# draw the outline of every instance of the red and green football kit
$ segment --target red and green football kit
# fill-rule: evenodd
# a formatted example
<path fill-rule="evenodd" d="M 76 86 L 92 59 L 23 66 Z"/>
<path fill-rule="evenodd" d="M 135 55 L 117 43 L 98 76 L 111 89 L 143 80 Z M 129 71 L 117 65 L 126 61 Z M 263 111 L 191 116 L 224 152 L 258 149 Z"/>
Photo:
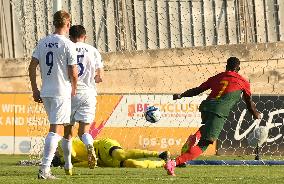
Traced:
<path fill-rule="evenodd" d="M 204 90 L 212 89 L 211 90 L 211 92 L 207 98 L 207 99 L 202 102 L 199 109 L 200 109 L 201 114 L 203 112 L 211 112 L 222 117 L 227 118 L 228 115 L 231 109 L 235 104 L 235 103 L 239 101 L 241 93 L 242 92 L 246 93 L 249 97 L 251 95 L 249 82 L 242 77 L 238 73 L 230 71 L 226 71 L 216 75 L 210 78 L 205 82 L 198 87 Z"/>
<path fill-rule="evenodd" d="M 250 96 L 251 95 L 250 86 L 249 82 L 237 73 L 232 71 L 226 71 L 209 78 L 206 82 L 203 83 L 198 87 L 204 90 L 212 89 L 209 95 L 206 100 L 202 101 L 200 105 L 199 110 L 201 112 L 202 122 L 202 126 L 193 136 L 190 140 L 199 141 L 197 145 L 189 141 L 183 146 L 182 151 L 182 155 L 176 158 L 176 164 L 179 165 L 196 158 L 204 151 L 207 149 L 208 145 L 213 143 L 217 139 L 232 108 L 239 100 L 242 92 Z"/>

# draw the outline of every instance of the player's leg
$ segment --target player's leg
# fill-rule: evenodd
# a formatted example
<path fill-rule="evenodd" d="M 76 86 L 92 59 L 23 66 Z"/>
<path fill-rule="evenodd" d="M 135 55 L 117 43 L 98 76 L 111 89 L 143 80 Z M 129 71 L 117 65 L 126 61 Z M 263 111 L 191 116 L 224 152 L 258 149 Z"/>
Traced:
<path fill-rule="evenodd" d="M 38 175 L 39 180 L 40 179 L 56 179 L 51 173 L 51 168 L 50 170 L 51 163 L 55 154 L 58 143 L 61 139 L 62 138 L 61 136 L 63 129 L 63 125 L 57 125 L 51 124 L 50 127 L 49 132 L 46 137 L 43 151 L 42 164 L 40 167 Z"/>
<path fill-rule="evenodd" d="M 83 145 L 83 149 L 78 148 L 78 142 L 82 144 L 81 140 L 77 138 L 76 138 L 74 139 L 72 138 L 71 155 L 72 164 L 73 166 L 75 162 L 79 162 L 83 159 L 80 158 L 85 157 L 83 158 L 88 157 L 85 155 L 79 156 L 79 160 L 77 159 L 77 155 L 81 155 L 80 154 L 85 152 L 84 146 Z M 64 166 L 65 161 L 64 159 L 64 155 L 62 147 L 62 143 L 64 138 L 59 143 L 52 162 L 52 166 L 58 167 L 59 166 L 65 167 Z M 76 139 L 80 140 L 78 141 L 76 141 Z M 78 151 L 82 151 L 78 153 L 77 153 Z"/>
<path fill-rule="evenodd" d="M 49 122 L 50 122 L 50 127 L 49 132 L 45 139 L 45 143 L 43 153 L 42 164 L 39 171 L 38 178 L 41 179 L 55 179 L 55 178 L 51 173 L 50 169 L 51 163 L 55 154 L 56 150 L 58 146 L 58 142 L 62 139 L 63 131 L 63 124 L 69 122 L 70 115 L 71 111 L 71 103 L 70 99 L 66 98 L 54 98 L 42 97 L 43 101 L 44 107 L 47 113 Z"/>
<path fill-rule="evenodd" d="M 111 155 L 116 159 L 122 161 L 128 159 L 146 158 L 151 157 L 155 157 L 160 158 L 164 160 L 165 160 L 169 159 L 170 155 L 171 154 L 167 151 L 161 153 L 156 151 L 152 151 L 137 149 L 132 149 L 126 150 L 119 148 L 121 149 L 115 149 L 113 150 Z M 114 146 L 113 148 L 115 148 Z"/>
<path fill-rule="evenodd" d="M 80 125 L 79 123 L 78 135 L 81 140 L 86 146 L 89 145 L 93 145 L 94 140 L 93 139 L 91 135 L 89 133 L 90 127 L 90 123 L 80 122 L 79 121 Z"/>
<path fill-rule="evenodd" d="M 94 142 L 92 137 L 89 133 L 90 125 L 90 123 L 88 123 L 80 122 L 79 126 L 78 135 L 83 143 L 85 144 L 87 150 L 88 158 L 88 164 L 90 169 L 93 169 L 96 165 L 97 167 L 97 160 L 93 145 L 93 141 Z"/>
<path fill-rule="evenodd" d="M 143 150 L 139 149 L 132 149 L 126 150 L 122 149 L 120 145 L 116 140 L 109 139 L 105 139 L 101 141 L 103 142 L 105 147 L 109 148 L 109 155 L 113 157 L 115 159 L 121 161 L 128 159 L 146 158 L 151 157 L 155 157 L 160 158 L 166 160 L 170 157 L 170 153 L 167 151 L 160 153 L 156 151 Z"/>
<path fill-rule="evenodd" d="M 72 171 L 73 166 L 71 161 L 72 149 L 72 133 L 73 125 L 69 124 L 71 125 L 68 125 L 64 126 L 64 135 L 62 141 L 62 146 L 64 161 L 64 168 L 66 175 L 71 175 L 73 174 Z"/>
<path fill-rule="evenodd" d="M 139 168 L 156 168 L 163 167 L 163 166 L 165 163 L 165 161 L 163 160 L 156 161 L 152 160 L 139 160 L 131 159 L 127 159 L 122 162 L 122 167 Z"/>
<path fill-rule="evenodd" d="M 206 113 L 205 125 L 200 129 L 201 135 L 200 139 L 197 145 L 189 147 L 188 151 L 187 151 L 183 153 L 175 159 L 170 161 L 166 163 L 165 167 L 167 170 L 169 175 L 174 175 L 174 170 L 175 166 L 178 166 L 183 164 L 187 162 L 188 161 L 193 160 L 200 156 L 207 148 L 210 144 L 214 144 L 213 143 L 218 137 L 223 127 L 225 120 L 224 118 L 212 113 Z"/>
<path fill-rule="evenodd" d="M 88 154 L 88 156 L 89 168 L 93 169 L 97 164 L 97 160 L 96 155 L 94 151 L 93 144 L 93 137 L 89 134 L 90 126 L 90 125 L 93 121 L 95 116 L 96 106 L 96 97 L 91 94 L 77 94 L 76 96 L 72 98 L 72 121 L 76 121 L 79 122 L 79 126 L 78 135 L 79 137 L 86 147 Z"/>
<path fill-rule="evenodd" d="M 147 158 L 145 157 L 158 157 L 159 153 L 160 152 L 152 151 L 151 151 L 136 149 L 125 150 L 121 148 L 119 149 L 114 149 L 112 152 L 112 156 L 116 159 L 122 161 L 128 159 Z"/>
<path fill-rule="evenodd" d="M 175 159 L 175 165 L 178 166 L 183 164 L 187 162 L 188 161 L 193 160 L 200 156 L 207 148 L 211 143 L 212 145 L 214 141 L 210 141 L 202 139 L 201 139 L 198 144 L 199 145 L 193 146 L 186 152 L 182 154 Z"/>
<path fill-rule="evenodd" d="M 186 152 L 193 146 L 197 145 L 197 144 L 199 141 L 201 137 L 201 130 L 203 127 L 203 126 L 199 128 L 195 133 L 195 134 L 189 136 L 187 140 L 183 146 L 182 145 L 181 154 L 182 154 Z"/>

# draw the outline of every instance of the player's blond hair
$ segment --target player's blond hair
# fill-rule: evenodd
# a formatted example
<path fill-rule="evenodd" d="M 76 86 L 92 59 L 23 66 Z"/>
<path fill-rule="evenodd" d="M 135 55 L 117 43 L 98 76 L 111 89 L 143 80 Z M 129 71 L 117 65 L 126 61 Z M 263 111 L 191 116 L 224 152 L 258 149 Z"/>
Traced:
<path fill-rule="evenodd" d="M 66 24 L 68 20 L 69 22 L 71 17 L 69 13 L 63 10 L 60 10 L 56 12 L 53 16 L 53 24 L 55 27 L 56 28 L 63 28 Z"/>

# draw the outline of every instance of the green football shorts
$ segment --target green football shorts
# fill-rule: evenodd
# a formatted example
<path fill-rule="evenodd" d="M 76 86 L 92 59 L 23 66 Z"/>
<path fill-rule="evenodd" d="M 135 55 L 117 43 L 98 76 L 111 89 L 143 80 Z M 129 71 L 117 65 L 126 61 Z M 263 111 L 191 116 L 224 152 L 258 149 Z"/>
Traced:
<path fill-rule="evenodd" d="M 223 128 L 225 121 L 226 123 L 226 118 L 220 116 L 211 112 L 202 111 L 203 120 L 202 124 L 204 124 L 202 128 L 201 126 L 201 139 L 206 140 L 213 142 L 218 139 L 219 136 Z"/>

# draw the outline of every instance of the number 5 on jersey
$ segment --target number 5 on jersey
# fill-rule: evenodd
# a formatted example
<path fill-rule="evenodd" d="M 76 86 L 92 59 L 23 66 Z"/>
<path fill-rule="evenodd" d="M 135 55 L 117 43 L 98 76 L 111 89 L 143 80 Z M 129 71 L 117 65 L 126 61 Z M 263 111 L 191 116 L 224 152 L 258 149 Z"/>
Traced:
<path fill-rule="evenodd" d="M 78 76 L 81 76 L 83 74 L 84 70 L 84 66 L 82 62 L 82 61 L 84 57 L 84 55 L 77 55 L 77 62 L 79 67 L 79 71 Z"/>

